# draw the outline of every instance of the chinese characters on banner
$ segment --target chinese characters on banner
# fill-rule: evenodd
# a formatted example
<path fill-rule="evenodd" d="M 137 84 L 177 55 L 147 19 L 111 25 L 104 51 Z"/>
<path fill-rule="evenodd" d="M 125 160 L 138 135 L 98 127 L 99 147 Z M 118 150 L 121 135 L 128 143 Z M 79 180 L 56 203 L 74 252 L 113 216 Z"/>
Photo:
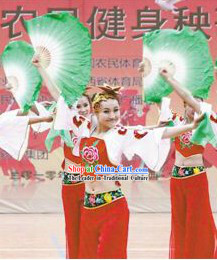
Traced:
<path fill-rule="evenodd" d="M 91 12 L 85 21 L 81 21 L 89 28 L 92 40 L 97 40 L 105 39 L 125 41 L 127 37 L 128 31 L 126 24 L 128 15 L 127 10 L 116 5 L 109 8 L 100 8 L 94 5 L 91 10 L 86 10 Z M 195 6 L 192 11 L 186 6 L 178 8 L 172 16 L 174 24 L 172 28 L 180 30 L 185 26 L 188 26 L 193 29 L 202 31 L 208 39 L 212 38 L 209 32 L 212 26 L 216 26 L 217 22 L 214 17 L 211 17 L 211 13 L 202 6 Z M 157 7 L 153 8 L 147 5 L 143 8 L 132 10 L 128 10 L 137 20 L 130 25 L 130 34 L 133 39 L 141 39 L 143 34 L 149 31 L 164 28 L 169 19 L 163 16 L 164 12 Z M 1 28 L 8 31 L 8 39 L 13 40 L 22 38 L 24 29 L 23 23 L 24 19 L 30 19 L 36 17 L 38 13 L 38 8 L 32 9 L 26 8 L 19 4 L 12 9 L 6 9 L 1 11 Z M 80 10 L 76 7 L 67 8 L 61 7 L 57 8 L 47 7 L 47 13 L 69 12 L 74 16 L 78 18 L 82 10 Z M 22 25 L 22 30 L 17 29 L 17 25 Z"/>

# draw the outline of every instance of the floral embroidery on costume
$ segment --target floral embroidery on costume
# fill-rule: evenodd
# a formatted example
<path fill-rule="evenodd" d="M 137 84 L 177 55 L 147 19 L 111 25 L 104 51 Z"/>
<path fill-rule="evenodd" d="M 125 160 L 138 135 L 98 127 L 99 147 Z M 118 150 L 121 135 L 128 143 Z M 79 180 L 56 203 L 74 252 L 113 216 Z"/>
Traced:
<path fill-rule="evenodd" d="M 100 140 L 98 140 L 94 142 L 92 146 L 84 146 L 81 152 L 80 151 L 82 158 L 82 159 L 85 164 L 85 166 L 89 166 L 90 164 L 94 166 L 98 164 L 99 156 L 99 152 L 97 147 L 96 147 L 99 141 Z"/>
<path fill-rule="evenodd" d="M 204 166 L 190 167 L 182 167 L 174 166 L 173 169 L 172 173 L 172 177 L 178 178 L 187 177 L 194 175 L 196 175 L 200 173 L 205 172 L 205 168 Z"/>
<path fill-rule="evenodd" d="M 193 145 L 190 140 L 192 136 L 192 132 L 189 132 L 185 133 L 179 136 L 180 144 L 182 149 L 184 149 L 186 147 L 191 148 Z"/>
<path fill-rule="evenodd" d="M 94 164 L 97 163 L 98 159 L 99 161 L 99 156 L 98 149 L 96 147 L 92 146 L 85 146 L 82 151 L 81 154 L 82 154 L 82 158 L 88 163 L 90 164 Z"/>
<path fill-rule="evenodd" d="M 107 192 L 99 194 L 93 194 L 85 193 L 84 204 L 85 207 L 92 208 L 100 206 L 106 204 L 110 203 L 115 200 L 124 196 L 124 195 L 121 190 L 122 189 L 117 189 L 119 190 Z"/>

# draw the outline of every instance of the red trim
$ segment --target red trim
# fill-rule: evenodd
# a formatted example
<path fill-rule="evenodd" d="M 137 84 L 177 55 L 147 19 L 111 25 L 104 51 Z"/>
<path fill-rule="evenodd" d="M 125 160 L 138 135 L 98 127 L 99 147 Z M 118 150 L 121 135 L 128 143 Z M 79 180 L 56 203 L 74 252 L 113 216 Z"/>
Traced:
<path fill-rule="evenodd" d="M 210 116 L 211 121 L 214 121 L 212 122 L 217 123 L 217 116 L 215 119 L 213 115 Z"/>
<path fill-rule="evenodd" d="M 79 116 L 79 117 L 78 121 L 76 116 L 74 116 L 73 119 L 73 123 L 79 128 L 84 120 L 84 118 Z"/>
<path fill-rule="evenodd" d="M 138 134 L 140 133 L 136 130 L 135 129 L 134 134 L 135 138 L 140 139 L 147 135 L 149 133 L 147 131 L 142 134 Z"/>

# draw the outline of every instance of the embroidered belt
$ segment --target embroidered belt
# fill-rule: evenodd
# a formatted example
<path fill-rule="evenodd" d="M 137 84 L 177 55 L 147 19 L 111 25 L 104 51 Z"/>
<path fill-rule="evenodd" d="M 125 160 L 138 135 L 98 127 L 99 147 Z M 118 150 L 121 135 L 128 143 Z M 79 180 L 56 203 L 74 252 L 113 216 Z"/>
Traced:
<path fill-rule="evenodd" d="M 172 173 L 172 177 L 177 178 L 181 178 L 193 176 L 197 175 L 203 172 L 205 172 L 205 168 L 204 166 L 190 167 L 179 167 L 175 165 L 173 168 Z"/>
<path fill-rule="evenodd" d="M 89 208 L 94 208 L 108 204 L 120 198 L 124 197 L 124 195 L 121 190 L 122 189 L 117 189 L 119 190 L 113 191 L 97 194 L 90 194 L 86 192 L 85 191 L 84 203 L 84 207 Z"/>
<path fill-rule="evenodd" d="M 62 184 L 65 185 L 71 185 L 76 184 L 83 183 L 83 181 L 80 181 L 79 178 L 80 174 L 78 173 L 79 174 L 73 173 L 74 174 L 70 173 L 64 172 L 62 174 Z"/>

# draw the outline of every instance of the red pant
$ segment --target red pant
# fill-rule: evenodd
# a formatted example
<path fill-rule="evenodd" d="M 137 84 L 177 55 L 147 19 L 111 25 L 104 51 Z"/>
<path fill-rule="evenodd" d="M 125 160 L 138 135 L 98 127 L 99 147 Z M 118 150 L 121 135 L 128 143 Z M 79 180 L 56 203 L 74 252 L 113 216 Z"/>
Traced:
<path fill-rule="evenodd" d="M 85 187 L 84 182 L 79 184 L 63 185 L 62 188 L 62 197 L 64 210 L 65 220 L 65 224 L 66 246 L 66 258 L 71 259 L 78 258 L 79 240 L 79 231 L 81 215 L 81 210 L 83 206 L 83 203 Z"/>
<path fill-rule="evenodd" d="M 200 175 L 183 179 L 179 179 L 171 178 L 171 194 L 172 216 L 172 225 L 170 249 L 170 258 L 185 258 L 189 259 L 196 258 L 214 258 L 215 249 L 216 231 L 209 200 L 208 183 L 206 173 L 199 174 Z"/>
<path fill-rule="evenodd" d="M 80 234 L 80 239 L 79 258 L 102 258 L 106 259 L 110 258 L 127 258 L 127 244 L 128 234 L 129 212 L 127 203 L 125 198 L 121 198 L 121 199 L 104 206 L 94 209 L 89 209 L 83 208 L 82 212 Z"/>

